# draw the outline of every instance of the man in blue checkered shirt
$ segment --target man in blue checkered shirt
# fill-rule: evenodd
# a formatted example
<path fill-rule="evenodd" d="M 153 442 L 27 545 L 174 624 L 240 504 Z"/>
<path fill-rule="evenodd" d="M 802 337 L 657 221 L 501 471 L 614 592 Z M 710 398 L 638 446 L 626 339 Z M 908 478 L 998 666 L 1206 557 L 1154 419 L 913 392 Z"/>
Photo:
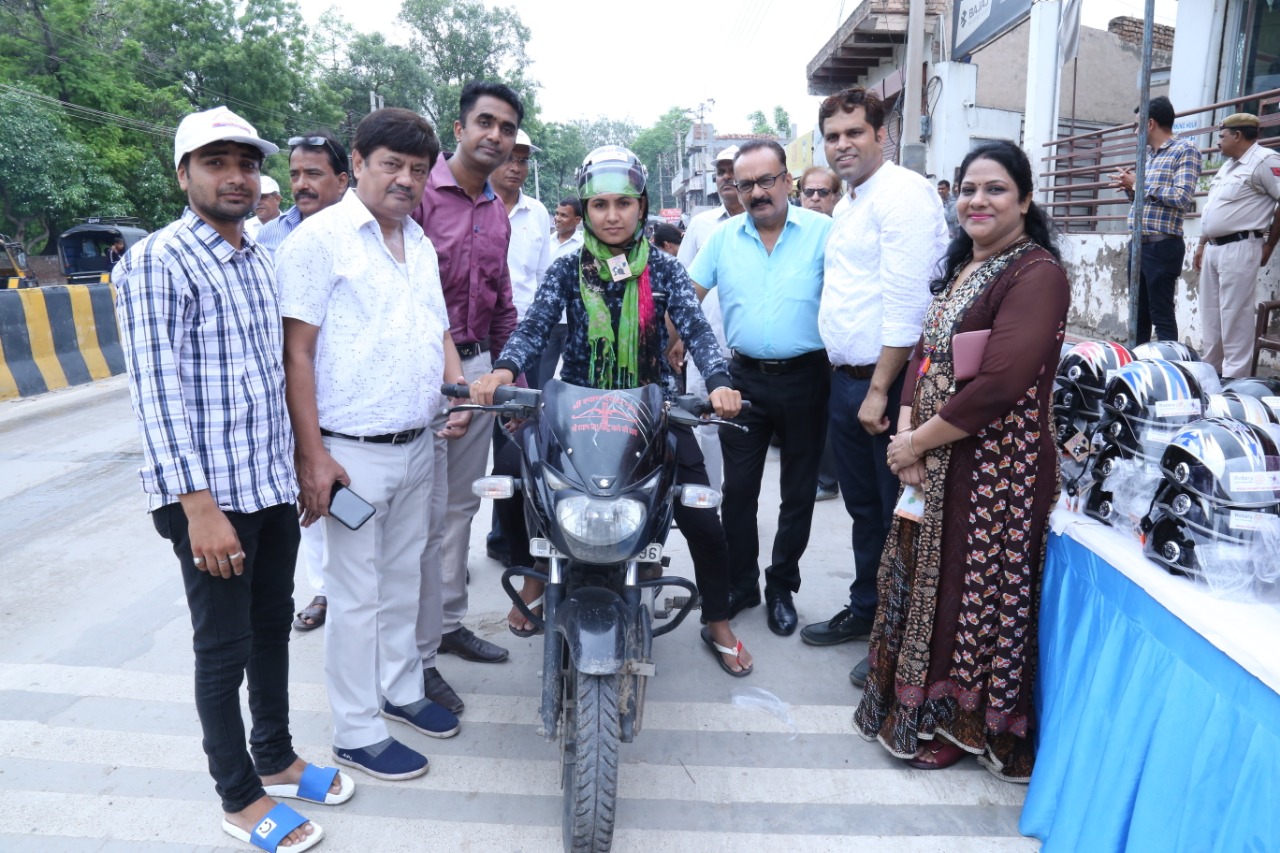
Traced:
<path fill-rule="evenodd" d="M 192 622 L 195 665 L 195 702 L 210 772 L 222 801 L 224 831 L 239 839 L 301 852 L 319 842 L 323 830 L 272 797 L 299 797 L 332 804 L 350 798 L 355 784 L 336 770 L 309 767 L 294 751 L 289 728 L 288 659 L 294 569 L 299 538 L 292 436 L 284 392 L 282 323 L 272 265 L 243 230 L 244 218 L 259 198 L 261 161 L 278 150 L 241 117 L 221 107 L 187 116 L 176 131 L 174 165 L 189 203 L 181 218 L 136 244 L 116 267 L 117 313 L 144 454 L 141 479 L 156 530 L 171 542 L 179 560 Z M 247 673 L 253 729 L 252 757 L 247 747 L 238 691 Z"/>
<path fill-rule="evenodd" d="M 1175 306 L 1176 287 L 1186 256 L 1183 228 L 1184 215 L 1195 210 L 1194 194 L 1201 171 L 1202 159 L 1198 148 L 1192 143 L 1173 134 L 1175 111 L 1168 97 L 1160 96 L 1150 101 L 1144 202 L 1141 229 L 1141 277 L 1137 312 L 1137 344 L 1150 341 L 1153 324 L 1156 340 L 1178 340 Z M 1136 177 L 1132 168 L 1123 168 L 1112 176 L 1111 186 L 1122 190 L 1133 200 Z M 1131 208 L 1129 226 L 1133 226 L 1133 213 Z"/>

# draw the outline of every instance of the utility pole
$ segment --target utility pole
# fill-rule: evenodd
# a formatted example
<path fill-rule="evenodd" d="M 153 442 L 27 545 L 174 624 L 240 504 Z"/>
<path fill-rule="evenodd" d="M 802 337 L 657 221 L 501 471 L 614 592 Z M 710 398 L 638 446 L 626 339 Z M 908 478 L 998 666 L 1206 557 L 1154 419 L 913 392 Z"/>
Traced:
<path fill-rule="evenodd" d="M 922 136 L 921 111 L 925 29 L 925 0 L 910 0 L 909 8 L 905 68 L 903 79 L 903 125 L 900 144 L 899 161 L 901 165 L 923 175 L 926 171 L 925 145 L 920 141 Z"/>
<path fill-rule="evenodd" d="M 1141 255 L 1142 221 L 1146 200 L 1146 176 L 1150 89 L 1153 43 L 1154 0 L 1146 0 L 1143 31 L 1136 161 L 1129 262 L 1129 302 L 1128 343 L 1131 348 L 1136 345 L 1138 330 L 1137 324 L 1139 293 L 1141 285 Z"/>

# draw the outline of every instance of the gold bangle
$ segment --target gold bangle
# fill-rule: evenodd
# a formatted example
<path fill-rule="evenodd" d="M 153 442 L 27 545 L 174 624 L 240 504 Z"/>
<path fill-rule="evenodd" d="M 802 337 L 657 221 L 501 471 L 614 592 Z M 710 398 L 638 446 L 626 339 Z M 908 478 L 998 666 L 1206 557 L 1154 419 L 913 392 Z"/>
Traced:
<path fill-rule="evenodd" d="M 908 445 L 908 449 L 914 458 L 920 458 L 919 454 L 914 449 L 913 443 L 914 429 L 908 431 L 907 437 Z"/>

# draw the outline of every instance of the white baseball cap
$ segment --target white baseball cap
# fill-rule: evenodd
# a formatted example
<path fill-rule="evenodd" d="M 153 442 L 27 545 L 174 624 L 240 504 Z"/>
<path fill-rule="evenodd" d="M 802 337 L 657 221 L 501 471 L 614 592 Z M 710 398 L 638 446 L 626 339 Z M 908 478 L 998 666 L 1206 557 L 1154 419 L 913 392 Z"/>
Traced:
<path fill-rule="evenodd" d="M 185 155 L 213 142 L 227 140 L 257 147 L 265 157 L 278 152 L 279 147 L 260 138 L 255 128 L 244 119 L 222 105 L 212 109 L 191 114 L 185 117 L 179 125 L 175 135 L 174 164 L 176 169 Z"/>
<path fill-rule="evenodd" d="M 734 145 L 721 150 L 718 155 L 716 155 L 714 162 L 719 162 L 725 160 L 733 161 L 736 157 L 739 151 L 738 146 Z"/>
<path fill-rule="evenodd" d="M 522 129 L 518 129 L 516 137 L 515 147 L 524 146 L 528 148 L 531 153 L 536 153 L 542 150 L 533 144 L 527 133 Z"/>
<path fill-rule="evenodd" d="M 261 175 L 260 181 L 261 185 L 261 195 L 264 196 L 274 193 L 279 195 L 281 192 L 278 182 L 273 178 L 267 175 Z"/>

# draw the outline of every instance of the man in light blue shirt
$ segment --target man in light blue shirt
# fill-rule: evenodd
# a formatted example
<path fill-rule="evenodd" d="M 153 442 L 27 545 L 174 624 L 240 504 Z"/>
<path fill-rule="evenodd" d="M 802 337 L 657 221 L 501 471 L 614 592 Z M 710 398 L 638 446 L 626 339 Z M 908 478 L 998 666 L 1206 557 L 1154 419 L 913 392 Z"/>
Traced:
<path fill-rule="evenodd" d="M 784 149 L 773 141 L 754 140 L 742 145 L 734 161 L 735 184 L 746 212 L 727 221 L 712 234 L 689 269 L 701 295 L 718 287 L 727 341 L 733 353 L 730 365 L 734 385 L 753 406 L 736 419 L 750 430 L 723 429 L 721 437 L 725 468 L 723 514 L 725 527 L 738 533 L 729 540 L 731 583 L 730 616 L 760 603 L 757 505 L 770 439 L 776 433 L 781 441 L 782 460 L 778 528 L 766 577 L 767 624 L 774 633 L 785 636 L 794 632 L 798 620 L 792 598 L 800 585 L 799 561 L 808 543 L 820 460 L 825 441 L 830 368 L 818 326 L 825 245 L 833 220 L 821 214 L 788 204 L 793 181 L 787 169 Z"/>

